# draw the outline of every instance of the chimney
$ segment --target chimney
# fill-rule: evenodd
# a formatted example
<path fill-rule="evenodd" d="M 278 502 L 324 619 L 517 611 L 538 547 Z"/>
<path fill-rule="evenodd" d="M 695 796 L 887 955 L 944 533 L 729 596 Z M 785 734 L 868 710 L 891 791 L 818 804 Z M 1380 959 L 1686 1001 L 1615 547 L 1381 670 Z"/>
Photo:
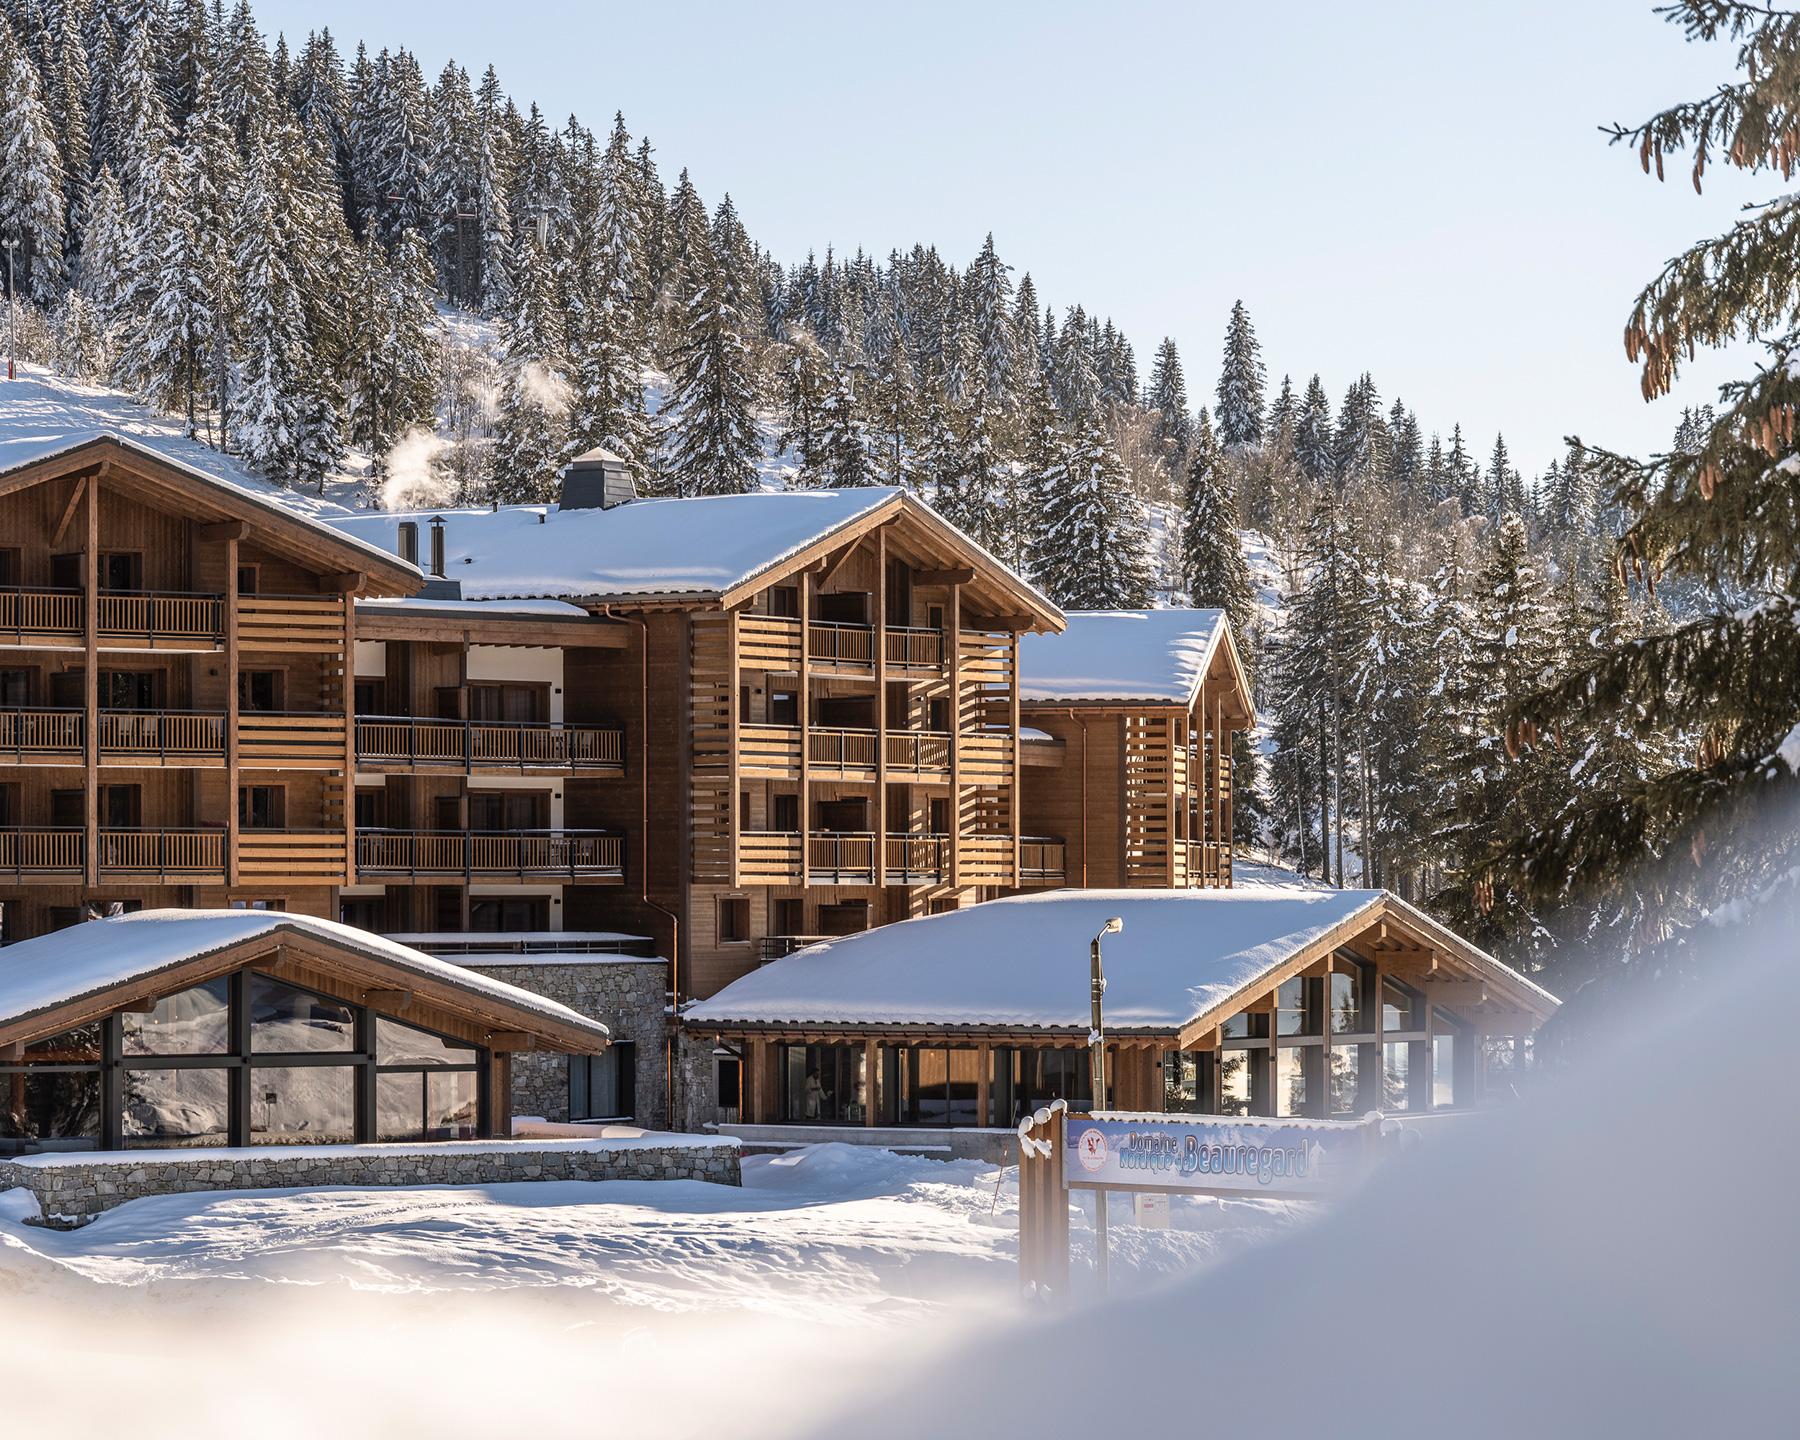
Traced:
<path fill-rule="evenodd" d="M 398 551 L 400 558 L 414 564 L 418 563 L 418 522 L 413 520 L 402 520 L 398 526 Z"/>
<path fill-rule="evenodd" d="M 415 598 L 422 600 L 461 600 L 461 581 L 448 579 L 445 574 L 445 520 L 440 516 L 434 516 L 430 521 L 430 565 L 428 577 Z M 415 525 L 413 545 L 416 554 L 416 529 Z"/>
<path fill-rule="evenodd" d="M 626 462 L 615 454 L 597 447 L 574 458 L 561 471 L 562 486 L 559 501 L 561 510 L 608 509 L 629 502 L 637 497 L 636 483 Z"/>
<path fill-rule="evenodd" d="M 430 542 L 430 576 L 441 579 L 445 577 L 445 522 L 441 516 L 433 516 L 430 522 L 431 529 Z"/>

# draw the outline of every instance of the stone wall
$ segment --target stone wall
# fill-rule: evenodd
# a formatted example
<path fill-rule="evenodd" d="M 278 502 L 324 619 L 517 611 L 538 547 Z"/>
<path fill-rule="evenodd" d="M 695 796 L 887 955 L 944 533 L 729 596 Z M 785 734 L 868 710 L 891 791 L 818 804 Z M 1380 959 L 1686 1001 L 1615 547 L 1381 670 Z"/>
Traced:
<path fill-rule="evenodd" d="M 683 1031 L 678 1038 L 676 1061 L 680 1094 L 680 1112 L 674 1119 L 681 1129 L 700 1134 L 719 1121 L 714 1050 L 714 1040 Z"/>
<path fill-rule="evenodd" d="M 614 1039 L 635 1042 L 636 1123 L 652 1129 L 665 1129 L 671 1124 L 664 1061 L 668 970 L 664 960 L 606 956 L 560 958 L 553 963 L 534 963 L 524 955 L 516 963 L 468 965 L 469 969 L 557 1001 L 608 1026 Z M 513 1113 L 560 1121 L 569 1120 L 567 1057 L 523 1051 L 513 1056 Z"/>
<path fill-rule="evenodd" d="M 0 1160 L 0 1191 L 19 1186 L 35 1194 L 48 1224 L 82 1224 L 104 1211 L 134 1199 L 160 1194 L 257 1189 L 493 1184 L 520 1181 L 698 1180 L 731 1185 L 741 1184 L 738 1145 L 732 1141 L 679 1135 L 668 1140 L 617 1141 L 555 1140 L 472 1142 L 402 1146 L 272 1147 L 266 1150 L 110 1152 Z"/>

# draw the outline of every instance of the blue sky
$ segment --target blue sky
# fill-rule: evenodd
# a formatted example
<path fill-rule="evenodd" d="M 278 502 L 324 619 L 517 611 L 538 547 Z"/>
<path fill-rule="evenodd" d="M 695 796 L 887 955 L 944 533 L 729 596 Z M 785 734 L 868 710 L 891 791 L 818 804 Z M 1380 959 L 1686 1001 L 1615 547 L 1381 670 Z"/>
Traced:
<path fill-rule="evenodd" d="M 452 57 L 477 74 L 490 61 L 521 106 L 535 99 L 554 122 L 572 111 L 598 130 L 621 108 L 634 135 L 650 134 L 667 182 L 686 166 L 709 205 L 729 189 L 753 236 L 785 261 L 827 244 L 877 253 L 922 239 L 964 264 L 991 228 L 1001 255 L 1061 310 L 1075 300 L 1118 321 L 1135 343 L 1143 373 L 1161 335 L 1176 337 L 1196 401 L 1210 398 L 1227 311 L 1241 296 L 1255 321 L 1272 375 L 1320 373 L 1334 404 L 1361 369 L 1372 371 L 1385 403 L 1402 396 L 1430 432 L 1458 422 L 1483 457 L 1500 429 L 1528 474 L 1554 457 L 1565 434 L 1638 451 L 1665 447 L 1680 405 L 1708 399 L 1733 366 L 1704 360 L 1672 400 L 1645 406 L 1619 338 L 1635 290 L 1686 243 L 1726 227 L 1739 205 L 1776 187 L 1710 171 L 1706 196 L 1695 196 L 1683 169 L 1659 186 L 1597 130 L 1710 89 L 1730 72 L 1730 52 L 1689 46 L 1641 0 L 1498 0 L 1162 4 L 724 3 L 499 6 L 405 0 L 259 0 L 259 23 L 296 44 L 309 28 L 329 24 L 347 58 L 357 42 L 413 48 L 430 78 Z"/>

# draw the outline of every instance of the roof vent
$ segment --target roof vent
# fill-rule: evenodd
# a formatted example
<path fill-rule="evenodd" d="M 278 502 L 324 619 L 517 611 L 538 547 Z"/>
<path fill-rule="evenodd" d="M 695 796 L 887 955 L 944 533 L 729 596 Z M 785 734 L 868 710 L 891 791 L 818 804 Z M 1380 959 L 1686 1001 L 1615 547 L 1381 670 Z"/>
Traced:
<path fill-rule="evenodd" d="M 418 560 L 418 523 L 413 520 L 403 520 L 398 524 L 398 551 L 400 558 L 410 563 L 416 564 Z"/>
<path fill-rule="evenodd" d="M 562 510 L 608 509 L 637 499 L 636 482 L 626 461 L 605 449 L 596 447 L 574 458 L 560 471 L 562 482 L 559 505 Z"/>

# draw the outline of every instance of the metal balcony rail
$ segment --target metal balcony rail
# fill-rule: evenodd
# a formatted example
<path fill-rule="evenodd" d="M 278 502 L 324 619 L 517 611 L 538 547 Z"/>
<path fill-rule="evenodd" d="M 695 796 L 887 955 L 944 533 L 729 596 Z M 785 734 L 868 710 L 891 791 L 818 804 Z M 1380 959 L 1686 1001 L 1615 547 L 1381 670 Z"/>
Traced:
<path fill-rule="evenodd" d="M 867 625 L 838 622 L 812 621 L 808 624 L 808 655 L 814 663 L 862 669 L 874 669 L 874 628 Z"/>
<path fill-rule="evenodd" d="M 98 595 L 97 634 L 114 638 L 170 638 L 221 641 L 224 635 L 224 599 L 221 595 L 178 592 L 136 591 L 103 591 Z"/>
<path fill-rule="evenodd" d="M 16 881 L 28 876 L 57 875 L 81 876 L 85 862 L 85 836 L 82 828 L 30 826 L 0 829 L 0 875 L 9 875 Z"/>
<path fill-rule="evenodd" d="M 84 711 L 66 708 L 22 707 L 0 710 L 0 752 L 21 762 L 30 756 L 73 754 L 79 760 L 84 748 Z"/>
<path fill-rule="evenodd" d="M 83 592 L 76 590 L 56 590 L 10 587 L 0 590 L 0 633 L 9 633 L 21 639 L 26 635 L 53 635 L 79 637 L 83 631 Z"/>
<path fill-rule="evenodd" d="M 1062 883 L 1066 878 L 1066 847 L 1064 839 L 1053 837 L 1021 837 L 1019 841 L 1019 881 L 1023 884 Z"/>
<path fill-rule="evenodd" d="M 949 873 L 949 836 L 940 834 L 888 835 L 885 842 L 886 884 L 911 884 L 939 882 Z"/>
<path fill-rule="evenodd" d="M 877 838 L 873 833 L 826 832 L 813 834 L 810 838 L 808 865 L 810 882 L 816 884 L 876 884 L 876 854 Z"/>
<path fill-rule="evenodd" d="M 921 775 L 936 772 L 946 772 L 950 769 L 952 737 L 948 732 L 926 731 L 891 731 L 887 731 L 887 766 L 890 776 L 897 774 Z"/>
<path fill-rule="evenodd" d="M 817 770 L 844 772 L 853 771 L 874 771 L 877 767 L 878 733 L 871 729 L 814 728 L 809 731 L 810 763 Z"/>
<path fill-rule="evenodd" d="M 523 879 L 566 878 L 622 878 L 623 837 L 617 833 L 595 830 L 439 831 L 396 830 L 358 827 L 357 836 L 357 869 L 366 874 L 403 874 L 415 876 L 505 876 Z"/>
<path fill-rule="evenodd" d="M 223 758 L 226 752 L 226 716 L 221 712 L 104 710 L 99 713 L 99 747 L 102 757 L 122 756 L 163 761 L 202 758 Z"/>
<path fill-rule="evenodd" d="M 818 943 L 831 937 L 819 935 L 793 935 L 789 936 L 763 936 L 757 942 L 758 964 L 764 964 L 784 957 L 813 944 Z"/>
<path fill-rule="evenodd" d="M 358 760 L 373 764 L 436 765 L 513 769 L 552 768 L 605 769 L 624 771 L 623 732 L 618 726 L 557 724 L 544 722 L 488 722 L 371 715 L 356 718 L 356 745 Z"/>
<path fill-rule="evenodd" d="M 160 878 L 220 874 L 225 870 L 226 833 L 219 829 L 186 829 L 102 828 L 98 833 L 98 863 L 101 874 L 125 875 Z"/>
<path fill-rule="evenodd" d="M 889 667 L 902 670 L 935 672 L 942 670 L 944 662 L 944 636 L 940 630 L 920 627 L 889 626 L 886 630 L 886 660 Z"/>

